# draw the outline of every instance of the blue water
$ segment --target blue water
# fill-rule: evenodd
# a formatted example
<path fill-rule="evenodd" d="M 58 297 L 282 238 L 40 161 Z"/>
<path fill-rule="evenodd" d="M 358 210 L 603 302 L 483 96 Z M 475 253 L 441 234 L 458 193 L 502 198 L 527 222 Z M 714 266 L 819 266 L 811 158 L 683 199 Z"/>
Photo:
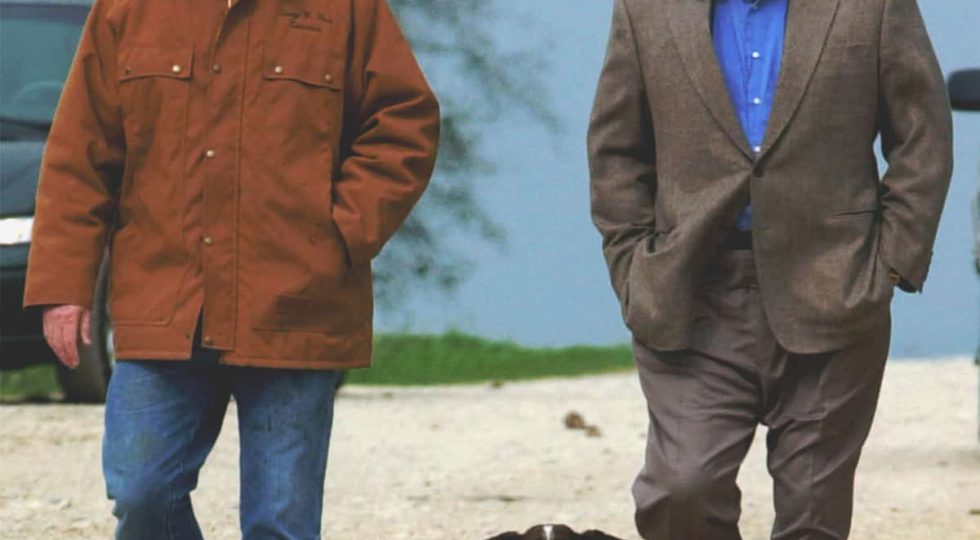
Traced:
<path fill-rule="evenodd" d="M 557 135 L 535 125 L 517 112 L 503 111 L 497 124 L 488 128 L 486 154 L 498 168 L 481 183 L 480 196 L 493 218 L 507 230 L 508 240 L 504 249 L 477 243 L 465 248 L 477 266 L 453 300 L 437 296 L 414 299 L 402 316 L 380 318 L 380 328 L 435 332 L 451 328 L 532 345 L 605 344 L 627 341 L 600 252 L 599 238 L 589 220 L 588 183 L 585 149 L 587 119 L 605 48 L 612 2 L 596 0 L 538 0 L 524 3 L 500 2 L 516 15 L 500 23 L 494 33 L 501 48 L 541 50 L 548 64 L 544 74 L 555 113 L 562 122 Z M 897 294 L 894 304 L 893 356 L 935 356 L 972 353 L 978 341 L 980 290 L 971 262 L 972 241 L 970 203 L 980 175 L 980 114 L 957 113 L 955 118 L 957 167 L 936 246 L 932 269 L 923 295 Z M 945 0 L 920 3 L 944 72 L 980 65 L 980 3 L 975 0 Z"/>

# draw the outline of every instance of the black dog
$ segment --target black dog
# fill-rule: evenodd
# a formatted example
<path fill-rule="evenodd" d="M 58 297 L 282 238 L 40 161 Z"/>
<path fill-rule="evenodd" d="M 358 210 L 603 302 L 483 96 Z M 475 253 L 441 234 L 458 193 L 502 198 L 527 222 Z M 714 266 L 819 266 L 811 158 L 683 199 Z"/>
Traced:
<path fill-rule="evenodd" d="M 582 533 L 577 533 L 570 528 L 564 525 L 537 525 L 522 534 L 515 532 L 509 532 L 498 535 L 486 540 L 622 540 L 599 531 L 593 530 L 589 530 Z"/>

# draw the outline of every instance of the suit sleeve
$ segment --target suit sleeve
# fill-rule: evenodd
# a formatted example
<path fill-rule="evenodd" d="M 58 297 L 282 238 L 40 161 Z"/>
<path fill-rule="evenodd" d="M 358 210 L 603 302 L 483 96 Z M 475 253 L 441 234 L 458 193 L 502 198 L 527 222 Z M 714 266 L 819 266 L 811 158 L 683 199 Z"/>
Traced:
<path fill-rule="evenodd" d="M 116 192 L 124 162 L 125 146 L 122 119 L 116 87 L 115 65 L 116 49 L 115 36 L 107 17 L 109 0 L 97 0 L 87 18 L 53 121 L 41 166 L 23 306 L 70 304 L 91 308 L 97 272 L 101 262 L 108 229 L 115 212 Z"/>
<path fill-rule="evenodd" d="M 652 237 L 655 226 L 655 210 L 656 170 L 653 127 L 635 40 L 625 0 L 617 0 L 614 6 L 610 37 L 591 116 L 588 135 L 588 150 L 591 184 L 591 208 L 592 220 L 602 236 L 603 251 L 610 273 L 613 288 L 625 311 L 628 300 L 627 277 L 635 248 L 644 240 Z"/>
<path fill-rule="evenodd" d="M 915 0 L 885 0 L 881 31 L 879 118 L 883 154 L 888 164 L 887 171 L 882 180 L 882 215 L 881 246 L 883 259 L 903 278 L 902 288 L 908 292 L 921 291 L 929 268 L 934 241 L 952 173 L 952 120 L 945 83 Z"/>
<path fill-rule="evenodd" d="M 335 185 L 332 215 L 343 237 L 353 264 L 366 264 L 381 251 L 382 247 L 404 221 L 426 187 L 435 164 L 439 127 L 439 106 L 421 71 L 405 38 L 386 2 L 382 0 L 353 0 L 353 45 L 347 80 L 342 158 L 339 178 Z"/>

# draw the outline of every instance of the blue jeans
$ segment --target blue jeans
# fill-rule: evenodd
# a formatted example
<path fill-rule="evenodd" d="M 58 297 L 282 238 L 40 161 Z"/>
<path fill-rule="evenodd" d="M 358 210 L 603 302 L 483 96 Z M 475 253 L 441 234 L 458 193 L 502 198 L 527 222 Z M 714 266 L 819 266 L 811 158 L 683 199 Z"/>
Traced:
<path fill-rule="evenodd" d="M 198 473 L 218 437 L 230 397 L 234 396 L 238 412 L 240 443 L 240 526 L 244 540 L 319 540 L 325 471 L 339 372 L 235 367 L 218 364 L 218 352 L 195 347 L 190 361 L 122 361 L 117 364 L 110 382 L 106 404 L 103 449 L 103 466 L 109 498 L 115 501 L 113 513 L 118 519 L 115 537 L 119 540 L 198 540 L 203 538 L 192 509 L 190 495 L 197 483 Z"/>

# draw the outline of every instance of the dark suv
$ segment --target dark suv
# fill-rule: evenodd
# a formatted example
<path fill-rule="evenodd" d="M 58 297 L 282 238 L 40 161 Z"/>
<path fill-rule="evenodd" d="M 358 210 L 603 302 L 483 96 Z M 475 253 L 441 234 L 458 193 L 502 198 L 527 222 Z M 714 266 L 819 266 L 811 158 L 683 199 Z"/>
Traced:
<path fill-rule="evenodd" d="M 32 364 L 58 361 L 44 340 L 39 310 L 22 311 L 21 305 L 34 209 L 34 199 L 40 162 L 47 134 L 91 1 L 85 0 L 0 0 L 0 318 L 0 369 L 18 369 Z M 110 326 L 104 299 L 106 277 L 103 269 L 98 283 L 93 314 L 93 347 L 81 347 L 82 357 L 80 366 L 72 371 L 59 366 L 59 376 L 66 398 L 76 402 L 103 402 L 113 363 Z"/>

